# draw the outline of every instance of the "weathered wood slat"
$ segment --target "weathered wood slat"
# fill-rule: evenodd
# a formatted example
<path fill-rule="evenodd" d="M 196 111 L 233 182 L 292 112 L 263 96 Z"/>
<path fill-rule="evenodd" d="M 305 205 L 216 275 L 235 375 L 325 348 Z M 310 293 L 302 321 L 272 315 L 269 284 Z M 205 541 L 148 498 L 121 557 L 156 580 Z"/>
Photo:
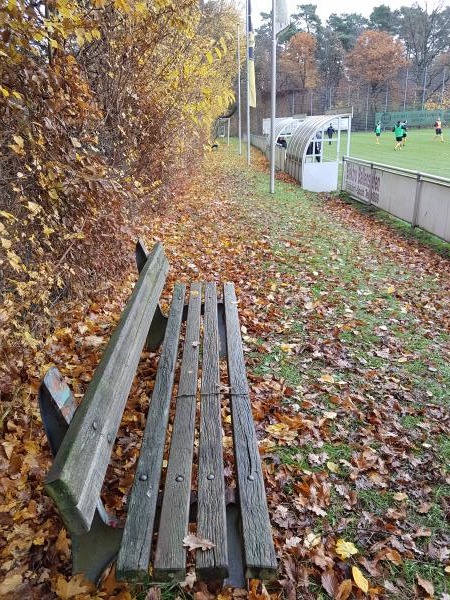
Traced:
<path fill-rule="evenodd" d="M 69 530 L 80 534 L 89 530 L 124 408 L 145 340 L 164 285 L 169 266 L 162 246 L 159 242 L 153 249 L 141 274 L 117 327 L 108 344 L 83 400 L 73 419 L 46 480 L 46 490 L 54 500 Z"/>
<path fill-rule="evenodd" d="M 128 513 L 125 525 L 122 544 L 116 567 L 116 575 L 118 579 L 124 579 L 132 581 L 141 579 L 148 574 L 151 546 L 164 450 L 177 357 L 178 346 L 185 296 L 186 284 L 176 284 L 168 321 L 166 332 L 148 413 L 146 426 L 133 486 L 129 500 Z"/>
<path fill-rule="evenodd" d="M 222 439 L 218 327 L 216 283 L 207 283 L 205 289 L 204 325 L 201 400 L 198 484 L 198 514 L 197 531 L 199 535 L 214 543 L 215 547 L 206 551 L 198 550 L 196 556 L 196 570 L 198 579 L 222 579 L 228 576 L 228 560 L 226 526 L 225 499 Z"/>
<path fill-rule="evenodd" d="M 182 581 L 186 574 L 186 549 L 183 545 L 183 539 L 188 533 L 195 424 L 197 397 L 198 360 L 200 344 L 201 283 L 191 284 L 185 339 L 176 407 L 164 493 L 155 558 L 153 566 L 153 578 L 158 581 Z"/>
<path fill-rule="evenodd" d="M 273 578 L 276 572 L 277 565 L 269 518 L 260 458 L 252 415 L 248 388 L 234 285 L 228 282 L 224 287 L 224 295 L 227 341 L 227 353 L 229 378 L 234 447 L 244 544 L 244 552 L 247 578 L 268 579 Z"/>

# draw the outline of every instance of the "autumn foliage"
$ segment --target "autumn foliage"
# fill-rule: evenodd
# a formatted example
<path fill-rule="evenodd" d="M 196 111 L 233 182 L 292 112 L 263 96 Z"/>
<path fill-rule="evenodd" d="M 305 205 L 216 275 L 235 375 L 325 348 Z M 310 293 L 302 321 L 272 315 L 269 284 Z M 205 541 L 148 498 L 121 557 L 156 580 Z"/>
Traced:
<path fill-rule="evenodd" d="M 382 31 L 368 30 L 359 36 L 353 49 L 347 56 L 346 63 L 352 78 L 356 81 L 367 83 L 369 84 L 374 95 L 381 90 L 384 90 L 387 81 L 393 83 L 396 79 L 401 68 L 405 67 L 408 63 L 402 43 L 387 33 Z"/>
<path fill-rule="evenodd" d="M 0 286 L 4 302 L 0 312 L 3 392 L 9 394 L 17 370 L 11 357 L 20 345 L 36 345 L 42 323 L 48 329 L 52 305 L 61 298 L 82 295 L 89 289 L 105 288 L 112 270 L 119 274 L 124 267 L 124 241 L 132 238 L 144 215 L 170 207 L 172 190 L 178 181 L 200 166 L 214 120 L 232 103 L 231 81 L 235 70 L 236 12 L 229 4 L 210 2 L 203 10 L 195 0 L 139 2 L 96 0 L 81 3 L 64 0 L 41 2 L 0 0 L 0 126 L 2 188 L 0 192 L 0 235 L 1 239 Z"/>

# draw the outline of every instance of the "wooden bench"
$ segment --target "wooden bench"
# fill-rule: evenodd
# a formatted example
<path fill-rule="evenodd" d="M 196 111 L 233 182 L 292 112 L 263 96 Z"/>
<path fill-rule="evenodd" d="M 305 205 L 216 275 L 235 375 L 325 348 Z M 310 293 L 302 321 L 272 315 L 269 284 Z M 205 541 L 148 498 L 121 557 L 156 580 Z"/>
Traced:
<path fill-rule="evenodd" d="M 42 418 L 55 460 L 44 484 L 72 538 L 73 571 L 83 573 L 87 579 L 98 581 L 105 568 L 117 557 L 116 574 L 118 579 L 138 581 L 151 574 L 156 581 L 182 581 L 186 575 L 187 551 L 182 541 L 196 522 L 196 534 L 215 544 L 212 548 L 196 551 L 196 573 L 199 580 L 224 580 L 231 585 L 243 586 L 246 578 L 269 579 L 275 576 L 277 567 L 257 442 L 251 411 L 234 286 L 230 282 L 223 285 L 223 298 L 218 300 L 216 283 L 191 283 L 188 304 L 185 303 L 186 284 L 175 284 L 169 317 L 165 317 L 158 303 L 169 267 L 162 244 L 157 243 L 149 255 L 139 241 L 136 250 L 139 278 L 80 405 L 77 409 L 72 393 L 56 368 L 49 369 L 41 385 L 39 395 Z M 106 512 L 100 494 L 123 413 L 144 345 L 153 351 L 163 342 L 133 486 L 128 499 L 126 522 L 122 529 Z M 231 409 L 237 494 L 225 487 L 222 439 L 222 409 L 226 401 Z M 196 491 L 192 492 L 193 466 L 198 446 L 198 469 Z M 170 449 L 167 468 L 163 468 L 166 437 L 171 430 Z M 220 360 L 227 357 L 227 380 L 221 379 Z M 202 378 L 198 385 L 199 361 Z"/>

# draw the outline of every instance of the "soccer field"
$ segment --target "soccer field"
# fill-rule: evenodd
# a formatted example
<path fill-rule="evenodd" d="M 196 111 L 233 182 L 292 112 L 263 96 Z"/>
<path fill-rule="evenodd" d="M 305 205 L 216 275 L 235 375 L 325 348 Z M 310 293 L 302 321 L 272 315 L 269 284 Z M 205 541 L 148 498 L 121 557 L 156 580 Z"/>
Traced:
<path fill-rule="evenodd" d="M 380 145 L 376 145 L 376 137 L 374 132 L 357 132 L 351 134 L 350 156 L 388 165 L 396 166 L 407 169 L 431 174 L 450 179 L 450 129 L 443 129 L 444 139 L 443 143 L 438 139 L 434 140 L 435 133 L 433 128 L 428 129 L 409 129 L 405 147 L 401 150 L 394 151 L 395 140 L 393 132 L 389 131 L 382 132 L 380 139 Z M 347 137 L 345 131 L 341 137 L 340 155 L 344 155 L 346 151 Z M 326 153 L 327 144 L 324 149 Z"/>

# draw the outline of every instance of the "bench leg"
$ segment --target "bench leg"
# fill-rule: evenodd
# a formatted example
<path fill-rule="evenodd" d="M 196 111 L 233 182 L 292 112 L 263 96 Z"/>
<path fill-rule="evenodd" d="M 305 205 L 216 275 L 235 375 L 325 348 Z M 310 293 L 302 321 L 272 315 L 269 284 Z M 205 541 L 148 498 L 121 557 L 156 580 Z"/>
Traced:
<path fill-rule="evenodd" d="M 118 553 L 122 537 L 122 528 L 118 527 L 119 521 L 107 512 L 101 500 L 99 500 L 90 531 L 84 535 L 71 534 L 72 546 L 72 565 L 73 573 L 82 573 L 90 581 L 98 582 L 103 572 L 114 560 Z M 53 456 L 57 453 L 77 407 L 72 392 L 57 369 L 53 366 L 46 373 L 39 389 L 39 402 L 42 420 Z"/>
<path fill-rule="evenodd" d="M 226 505 L 227 534 L 228 550 L 228 555 L 229 577 L 225 580 L 225 584 L 233 587 L 242 588 L 246 588 L 246 583 L 243 552 L 242 533 L 240 514 L 239 508 L 235 502 L 231 502 Z"/>

